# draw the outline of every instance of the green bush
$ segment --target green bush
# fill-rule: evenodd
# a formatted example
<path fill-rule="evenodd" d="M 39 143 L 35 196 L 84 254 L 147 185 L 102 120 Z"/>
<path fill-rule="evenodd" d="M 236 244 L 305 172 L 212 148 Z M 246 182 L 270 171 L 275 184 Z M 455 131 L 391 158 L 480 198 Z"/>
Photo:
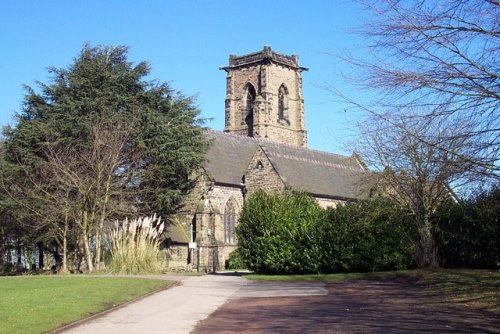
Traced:
<path fill-rule="evenodd" d="M 327 209 L 326 219 L 316 226 L 319 242 L 322 246 L 321 271 L 326 273 L 331 272 L 374 271 L 407 269 L 412 266 L 410 241 L 416 232 L 411 221 L 411 215 L 391 200 L 378 198 L 368 200 L 348 203 Z"/>
<path fill-rule="evenodd" d="M 412 257 L 414 241 L 418 238 L 418 232 L 414 223 L 414 215 L 394 201 L 386 198 L 375 198 L 361 201 L 345 203 L 333 208 L 322 210 L 312 198 L 305 194 L 296 192 L 270 195 L 260 192 L 249 198 L 242 211 L 237 231 L 240 245 L 238 253 L 248 268 L 259 273 L 279 274 L 349 272 L 398 270 L 416 267 Z M 445 267 L 494 268 L 500 267 L 500 223 L 500 190 L 494 190 L 472 200 L 461 203 L 447 203 L 440 208 L 433 218 L 434 229 L 441 265 Z"/>
<path fill-rule="evenodd" d="M 323 218 L 324 212 L 313 199 L 304 193 L 296 192 L 290 192 L 282 194 L 267 194 L 263 192 L 257 192 L 248 198 L 241 213 L 237 230 L 240 251 L 247 268 L 259 273 L 280 274 L 314 273 L 319 271 L 319 260 L 321 256 L 321 248 L 314 236 L 314 225 Z"/>
<path fill-rule="evenodd" d="M 225 269 L 235 270 L 240 269 L 247 269 L 245 264 L 241 255 L 240 249 L 238 247 L 237 249 L 230 253 L 229 257 L 226 264 Z"/>
<path fill-rule="evenodd" d="M 237 231 L 239 240 L 239 253 L 248 268 L 259 273 L 278 274 L 349 272 L 356 271 L 373 271 L 405 269 L 414 266 L 411 257 L 411 240 L 416 236 L 416 230 L 411 221 L 412 216 L 392 201 L 380 198 L 343 204 L 326 210 L 321 209 L 314 199 L 303 193 L 294 192 L 270 195 L 260 192 L 250 197 L 243 207 Z"/>
<path fill-rule="evenodd" d="M 437 235 L 436 239 L 441 265 L 448 268 L 500 268 L 500 224 L 499 220 L 500 214 L 500 189 L 495 189 L 490 192 L 481 194 L 475 198 L 461 203 L 447 203 L 441 206 L 434 218 Z"/>

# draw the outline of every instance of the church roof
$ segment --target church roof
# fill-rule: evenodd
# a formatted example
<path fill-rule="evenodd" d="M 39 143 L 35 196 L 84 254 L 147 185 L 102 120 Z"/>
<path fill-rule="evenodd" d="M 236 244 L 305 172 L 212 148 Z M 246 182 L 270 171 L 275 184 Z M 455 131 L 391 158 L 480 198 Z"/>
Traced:
<path fill-rule="evenodd" d="M 366 183 L 369 173 L 360 162 L 355 157 L 351 157 L 299 147 L 273 142 L 261 142 L 261 146 L 276 170 L 288 188 L 302 190 L 315 195 L 325 196 L 346 199 L 355 199 L 366 198 L 368 194 Z"/>
<path fill-rule="evenodd" d="M 266 140 L 213 131 L 208 132 L 212 143 L 207 153 L 206 170 L 216 182 L 235 185 L 240 185 L 251 160 L 256 151 L 259 147 L 263 149 L 278 174 L 285 183 L 287 188 L 305 191 L 314 195 L 344 199 L 359 199 L 368 197 L 368 189 L 367 182 L 370 178 L 370 174 L 357 158 L 353 156 L 349 157 L 280 143 Z"/>
<path fill-rule="evenodd" d="M 239 185 L 254 154 L 259 145 L 258 141 L 253 138 L 228 134 L 209 130 L 208 134 L 211 144 L 206 155 L 206 169 L 209 174 L 215 181 L 228 184 Z"/>

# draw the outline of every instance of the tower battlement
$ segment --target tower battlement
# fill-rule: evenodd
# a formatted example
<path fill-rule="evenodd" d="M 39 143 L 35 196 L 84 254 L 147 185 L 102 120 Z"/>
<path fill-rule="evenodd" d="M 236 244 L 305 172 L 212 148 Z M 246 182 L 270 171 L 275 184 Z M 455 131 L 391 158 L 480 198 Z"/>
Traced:
<path fill-rule="evenodd" d="M 220 68 L 228 71 L 238 67 L 252 65 L 256 63 L 265 62 L 273 62 L 277 64 L 289 67 L 295 70 L 304 71 L 309 69 L 299 66 L 299 57 L 296 55 L 286 55 L 273 51 L 270 46 L 264 46 L 262 51 L 239 56 L 233 54 L 229 56 L 229 66 Z"/>

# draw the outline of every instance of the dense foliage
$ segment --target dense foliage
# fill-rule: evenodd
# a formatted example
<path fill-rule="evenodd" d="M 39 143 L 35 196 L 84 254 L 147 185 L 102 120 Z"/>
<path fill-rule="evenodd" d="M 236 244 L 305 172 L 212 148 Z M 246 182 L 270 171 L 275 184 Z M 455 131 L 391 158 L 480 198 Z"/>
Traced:
<path fill-rule="evenodd" d="M 242 210 L 238 228 L 239 248 L 233 262 L 241 258 L 248 269 L 267 274 L 355 272 L 397 270 L 414 268 L 419 254 L 416 250 L 419 233 L 413 212 L 396 201 L 386 198 L 377 198 L 341 204 L 334 208 L 322 209 L 304 193 L 268 194 L 261 192 L 249 197 Z M 470 200 L 458 203 L 452 202 L 443 204 L 431 219 L 433 236 L 437 242 L 437 251 L 440 265 L 446 268 L 500 268 L 500 204 L 500 191 L 496 189 Z"/>
<path fill-rule="evenodd" d="M 4 130 L 6 139 L 6 159 L 14 163 L 19 162 L 36 165 L 42 163 L 45 158 L 47 146 L 88 145 L 93 139 L 93 128 L 95 124 L 104 124 L 108 126 L 120 125 L 130 138 L 127 144 L 127 150 L 136 149 L 140 151 L 140 162 L 142 166 L 141 183 L 144 190 L 147 185 L 152 185 L 143 195 L 151 206 L 150 211 L 162 214 L 173 212 L 180 200 L 184 191 L 190 188 L 186 173 L 200 166 L 205 146 L 204 138 L 200 126 L 199 111 L 194 105 L 194 101 L 173 90 L 168 84 L 144 80 L 150 73 L 149 65 L 144 61 L 135 65 L 127 60 L 128 47 L 95 47 L 85 46 L 68 69 L 50 68 L 51 80 L 49 84 L 39 83 L 40 94 L 28 86 L 23 108 L 17 117 L 17 126 Z"/>
<path fill-rule="evenodd" d="M 304 273 L 389 270 L 407 268 L 412 265 L 409 239 L 414 232 L 409 224 L 405 224 L 410 215 L 403 210 L 397 209 L 397 204 L 389 200 L 377 199 L 340 205 L 336 208 L 324 210 L 320 208 L 314 200 L 303 193 L 268 194 L 261 192 L 249 197 L 241 213 L 238 229 L 239 251 L 248 268 L 260 273 Z"/>
<path fill-rule="evenodd" d="M 135 64 L 127 61 L 127 47 L 85 46 L 68 68 L 50 68 L 51 80 L 47 84 L 39 82 L 37 90 L 28 87 L 23 106 L 15 126 L 4 129 L 4 159 L 0 173 L 0 210 L 19 227 L 23 227 L 33 241 L 43 243 L 43 247 L 63 250 L 62 268 L 66 268 L 66 259 L 70 255 L 80 264 L 83 255 L 88 270 L 99 269 L 103 253 L 105 228 L 116 219 L 157 213 L 165 217 L 174 212 L 194 183 L 188 177 L 202 165 L 207 144 L 194 101 L 173 90 L 168 84 L 145 80 L 151 70 L 146 62 Z M 12 234 L 0 241 L 9 244 L 22 242 L 19 236 Z"/>
<path fill-rule="evenodd" d="M 243 260 L 241 253 L 240 248 L 238 248 L 229 254 L 229 258 L 226 261 L 225 265 L 225 269 L 234 270 L 242 269 L 246 269 L 246 265 L 244 261 Z"/>
<path fill-rule="evenodd" d="M 495 189 L 489 192 L 481 194 L 475 198 L 461 203 L 448 203 L 442 206 L 435 216 L 438 249 L 442 267 L 457 268 L 463 267 L 472 268 L 500 268 L 500 189 Z"/>
<path fill-rule="evenodd" d="M 314 225 L 322 218 L 323 212 L 314 199 L 303 193 L 289 193 L 269 195 L 263 192 L 256 192 L 246 202 L 241 213 L 237 229 L 240 253 L 248 268 L 260 273 L 276 273 L 285 274 L 318 272 L 319 268 L 320 248 L 314 235 Z"/>
<path fill-rule="evenodd" d="M 413 266 L 411 240 L 415 238 L 416 232 L 414 226 L 411 222 L 412 216 L 408 211 L 403 209 L 395 202 L 388 199 L 377 198 L 369 200 L 347 203 L 343 205 L 339 205 L 335 208 L 328 208 L 326 219 L 316 225 L 318 239 L 322 249 L 321 256 L 321 271 L 325 273 L 336 272 L 354 272 L 392 270 L 406 269 Z"/>

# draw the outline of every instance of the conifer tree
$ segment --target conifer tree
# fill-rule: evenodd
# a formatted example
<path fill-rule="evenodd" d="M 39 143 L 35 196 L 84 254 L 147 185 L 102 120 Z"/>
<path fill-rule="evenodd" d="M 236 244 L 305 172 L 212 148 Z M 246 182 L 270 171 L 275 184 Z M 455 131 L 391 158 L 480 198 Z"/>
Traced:
<path fill-rule="evenodd" d="M 76 241 L 78 248 L 84 238 L 101 238 L 103 221 L 119 216 L 156 213 L 163 216 L 173 213 L 180 205 L 183 195 L 189 191 L 194 181 L 187 177 L 200 168 L 207 144 L 203 135 L 202 121 L 192 98 L 185 97 L 165 83 L 146 80 L 151 68 L 146 62 L 132 63 L 127 60 L 128 47 L 92 46 L 86 45 L 68 68 L 49 68 L 51 78 L 48 83 L 37 82 L 38 89 L 26 87 L 27 93 L 15 126 L 4 129 L 5 143 L 5 159 L 10 168 L 4 168 L 2 180 L 11 180 L 11 184 L 2 186 L 4 195 L 22 198 L 18 203 L 26 211 L 37 212 L 37 215 L 22 215 L 24 224 L 35 225 L 44 220 L 61 227 L 62 221 L 69 219 L 82 222 L 85 217 L 90 225 Z M 87 266 L 92 269 L 91 254 L 98 254 L 94 261 L 98 266 L 101 255 L 98 251 L 87 250 Z M 47 194 L 43 201 L 37 197 Z M 63 210 L 59 207 L 72 204 Z"/>

